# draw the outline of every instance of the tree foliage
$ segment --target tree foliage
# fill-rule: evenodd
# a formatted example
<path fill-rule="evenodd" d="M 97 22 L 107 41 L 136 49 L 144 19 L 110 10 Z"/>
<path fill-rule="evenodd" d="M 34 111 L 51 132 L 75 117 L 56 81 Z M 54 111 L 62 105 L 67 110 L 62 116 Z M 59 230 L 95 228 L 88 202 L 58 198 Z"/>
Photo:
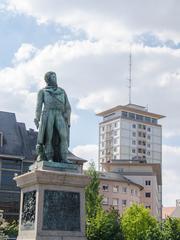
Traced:
<path fill-rule="evenodd" d="M 119 215 L 117 211 L 113 209 L 110 209 L 110 211 L 106 211 L 102 209 L 99 209 L 97 212 L 96 216 L 89 219 L 87 223 L 87 230 L 86 232 L 88 240 L 122 240 L 124 239 L 123 236 L 119 221 Z"/>
<path fill-rule="evenodd" d="M 95 217 L 97 213 L 98 210 L 102 208 L 102 197 L 99 193 L 99 187 L 100 183 L 99 174 L 96 172 L 94 163 L 91 163 L 89 168 L 86 174 L 91 177 L 91 180 L 89 184 L 86 188 L 85 190 L 85 194 L 86 202 L 85 201 L 86 214 L 87 218 Z"/>
<path fill-rule="evenodd" d="M 180 240 L 180 219 L 174 218 L 167 218 L 163 225 L 163 229 L 164 239 L 162 240 Z"/>
<path fill-rule="evenodd" d="M 158 223 L 156 219 L 150 215 L 149 210 L 144 208 L 144 206 L 140 205 L 133 204 L 131 207 L 126 209 L 122 217 L 122 221 L 121 222 L 124 235 L 126 240 L 149 240 L 153 239 L 153 240 L 157 239 L 159 240 L 160 235 L 161 235 L 161 231 L 159 230 Z M 156 232 L 158 234 L 159 231 L 159 236 L 156 236 Z M 156 229 L 156 231 L 153 230 Z"/>
<path fill-rule="evenodd" d="M 102 197 L 99 193 L 99 184 L 100 186 L 99 174 L 96 172 L 94 164 L 91 164 L 87 172 L 87 175 L 91 177 L 91 180 L 85 191 L 86 201 L 86 233 L 88 240 L 123 240 L 122 236 L 122 232 L 120 226 L 119 220 L 119 216 L 118 212 L 113 209 L 107 212 L 108 211 L 103 210 L 102 205 Z"/>

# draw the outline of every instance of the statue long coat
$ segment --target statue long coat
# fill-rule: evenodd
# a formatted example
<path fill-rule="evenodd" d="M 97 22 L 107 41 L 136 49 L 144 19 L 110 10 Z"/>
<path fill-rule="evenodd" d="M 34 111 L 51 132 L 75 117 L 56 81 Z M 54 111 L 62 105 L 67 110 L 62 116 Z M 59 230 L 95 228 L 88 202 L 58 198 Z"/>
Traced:
<path fill-rule="evenodd" d="M 47 87 L 42 89 L 41 89 L 38 94 L 37 100 L 36 113 L 36 119 L 41 122 L 40 123 L 38 135 L 38 144 L 44 144 L 45 142 L 46 134 L 46 130 L 48 115 L 49 114 L 48 109 L 53 107 L 54 106 L 56 108 L 60 108 L 65 121 L 67 128 L 68 144 L 69 146 L 69 135 L 70 119 L 71 109 L 67 96 L 66 92 L 62 88 L 58 87 L 57 88 L 51 87 Z M 57 142 L 57 139 L 53 140 Z"/>

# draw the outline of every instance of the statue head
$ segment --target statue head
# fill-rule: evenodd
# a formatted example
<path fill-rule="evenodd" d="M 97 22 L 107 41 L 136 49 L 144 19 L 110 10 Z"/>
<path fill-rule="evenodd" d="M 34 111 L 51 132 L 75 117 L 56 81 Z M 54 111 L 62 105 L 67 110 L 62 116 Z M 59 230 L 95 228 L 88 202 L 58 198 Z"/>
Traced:
<path fill-rule="evenodd" d="M 57 87 L 57 80 L 56 73 L 51 71 L 50 71 L 46 73 L 44 77 L 45 81 L 47 84 L 47 86 L 56 87 Z"/>

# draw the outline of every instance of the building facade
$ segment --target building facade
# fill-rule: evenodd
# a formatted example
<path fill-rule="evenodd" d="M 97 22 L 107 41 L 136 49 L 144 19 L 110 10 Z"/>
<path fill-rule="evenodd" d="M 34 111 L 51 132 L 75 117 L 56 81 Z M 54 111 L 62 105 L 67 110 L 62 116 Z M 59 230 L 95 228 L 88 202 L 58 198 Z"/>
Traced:
<path fill-rule="evenodd" d="M 160 198 L 158 186 L 161 186 L 161 180 L 160 165 L 155 163 L 147 164 L 148 163 L 143 163 L 137 160 L 132 162 L 125 161 L 121 160 L 113 160 L 109 163 L 105 163 L 104 162 L 103 167 L 107 173 L 114 173 L 118 174 L 126 179 L 128 179 L 132 183 L 137 184 L 142 187 L 141 191 L 139 193 L 139 202 L 136 201 L 135 196 L 136 195 L 132 195 L 133 199 L 134 197 L 134 202 L 143 204 L 145 208 L 148 208 L 153 216 L 154 216 L 158 219 L 161 219 L 161 198 Z M 130 200 L 126 194 L 127 198 L 127 203 L 130 203 L 126 206 L 131 206 L 132 199 Z"/>
<path fill-rule="evenodd" d="M 103 195 L 103 200 L 102 202 L 104 209 L 108 210 L 111 206 L 112 207 L 118 210 L 120 214 L 124 211 L 124 209 L 130 206 L 134 203 L 138 203 L 137 204 L 141 203 L 141 192 L 144 188 L 139 184 L 137 184 L 124 176 L 120 175 L 119 173 L 113 172 L 102 172 L 104 173 L 100 173 L 100 194 Z"/>
<path fill-rule="evenodd" d="M 102 121 L 99 125 L 99 169 L 103 172 L 117 172 L 121 175 L 126 177 L 135 183 L 143 186 L 144 191 L 141 191 L 140 203 L 144 204 L 145 207 L 150 209 L 151 213 L 159 219 L 161 218 L 162 208 L 162 178 L 161 174 L 162 168 L 162 126 L 158 123 L 159 119 L 163 118 L 164 116 L 150 112 L 144 107 L 133 104 L 129 104 L 124 106 L 118 106 L 99 113 L 96 115 L 103 117 Z"/>
<path fill-rule="evenodd" d="M 99 157 L 100 169 L 103 170 L 101 164 L 109 161 L 118 159 L 129 160 L 143 160 L 149 163 L 161 163 L 162 159 L 162 127 L 158 124 L 158 120 L 164 117 L 164 116 L 157 114 L 151 113 L 144 107 L 139 106 L 130 104 L 123 106 L 119 106 L 97 114 L 99 116 L 103 116 L 103 121 L 99 125 Z"/>
<path fill-rule="evenodd" d="M 16 121 L 16 117 L 14 113 L 4 112 L 0 111 L 0 209 L 3 209 L 4 218 L 8 220 L 18 219 L 19 213 L 19 209 L 20 191 L 17 187 L 15 182 L 13 179 L 15 175 L 19 175 L 27 171 L 29 167 L 33 162 L 35 158 L 35 148 L 37 136 L 37 133 L 31 129 L 27 130 L 24 123 L 20 123 Z"/>

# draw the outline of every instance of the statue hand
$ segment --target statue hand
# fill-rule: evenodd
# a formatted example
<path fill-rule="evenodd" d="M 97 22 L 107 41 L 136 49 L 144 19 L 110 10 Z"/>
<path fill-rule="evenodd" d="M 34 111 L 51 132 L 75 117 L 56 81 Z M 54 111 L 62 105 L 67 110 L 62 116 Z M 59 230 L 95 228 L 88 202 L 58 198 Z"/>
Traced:
<path fill-rule="evenodd" d="M 35 118 L 34 121 L 35 124 L 37 129 L 39 128 L 39 120 Z"/>

